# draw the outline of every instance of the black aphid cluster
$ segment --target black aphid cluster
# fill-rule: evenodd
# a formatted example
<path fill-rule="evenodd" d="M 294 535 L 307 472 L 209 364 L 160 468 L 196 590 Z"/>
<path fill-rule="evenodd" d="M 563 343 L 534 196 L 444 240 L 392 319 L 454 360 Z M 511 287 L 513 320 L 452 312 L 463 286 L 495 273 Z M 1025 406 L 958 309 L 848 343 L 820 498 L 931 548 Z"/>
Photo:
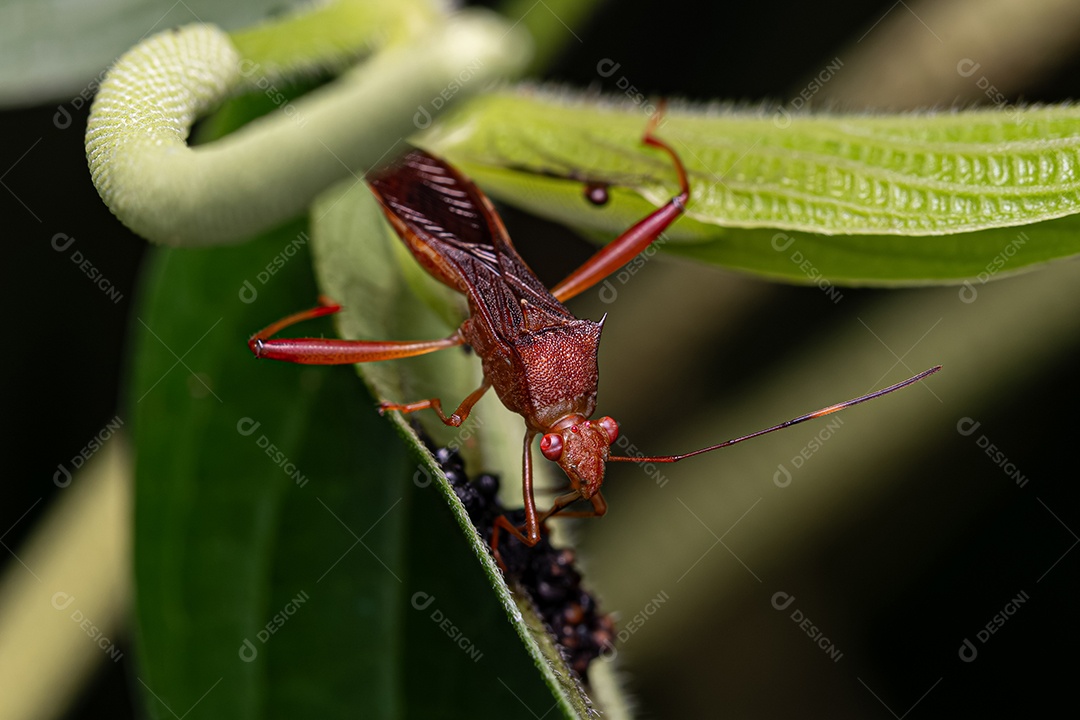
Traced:
<path fill-rule="evenodd" d="M 569 665 L 587 682 L 588 665 L 606 648 L 610 648 L 615 638 L 614 624 L 610 616 L 598 612 L 596 601 L 581 585 L 581 576 L 574 566 L 574 551 L 552 547 L 545 533 L 535 547 L 529 548 L 506 533 L 502 533 L 498 551 L 506 567 L 506 574 L 530 594 L 534 604 L 564 651 Z M 478 531 L 490 545 L 494 519 L 506 512 L 497 499 L 500 479 L 490 474 L 482 474 L 471 482 L 466 474 L 462 459 L 458 453 L 444 447 L 433 451 L 447 477 Z M 524 522 L 524 509 L 507 512 L 509 521 L 519 525 Z"/>

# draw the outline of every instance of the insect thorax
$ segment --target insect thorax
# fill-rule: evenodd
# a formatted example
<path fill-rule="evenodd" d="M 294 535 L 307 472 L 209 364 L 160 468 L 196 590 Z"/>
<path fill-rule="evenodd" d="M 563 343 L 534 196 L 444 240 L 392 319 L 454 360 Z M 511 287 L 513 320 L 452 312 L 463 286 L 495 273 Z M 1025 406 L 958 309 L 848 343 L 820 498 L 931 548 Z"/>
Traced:
<path fill-rule="evenodd" d="M 502 401 L 509 409 L 522 415 L 533 429 L 543 432 L 567 415 L 578 414 L 588 418 L 594 411 L 598 381 L 597 355 L 602 326 L 592 321 L 576 319 L 570 322 L 521 335 L 508 345 L 509 352 L 496 352 L 484 360 L 484 371 Z"/>

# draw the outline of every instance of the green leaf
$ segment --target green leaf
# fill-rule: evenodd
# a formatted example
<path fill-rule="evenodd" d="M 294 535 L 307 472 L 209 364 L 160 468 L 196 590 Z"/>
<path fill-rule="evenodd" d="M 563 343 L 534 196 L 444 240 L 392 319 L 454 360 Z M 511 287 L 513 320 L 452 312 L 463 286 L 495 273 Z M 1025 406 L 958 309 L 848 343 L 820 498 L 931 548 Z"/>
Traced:
<path fill-rule="evenodd" d="M 666 233 L 667 248 L 695 258 L 790 281 L 844 284 L 911 284 L 954 281 L 1009 272 L 1080 252 L 1073 214 L 1080 210 L 1080 183 L 1076 181 L 1080 140 L 1080 109 L 1072 105 L 1018 109 L 887 116 L 792 115 L 714 108 L 672 107 L 657 133 L 672 144 L 686 163 L 693 192 L 687 214 Z M 614 105 L 547 93 L 526 90 L 489 95 L 474 101 L 423 142 L 464 169 L 496 197 L 585 232 L 611 237 L 667 200 L 677 189 L 675 170 L 665 155 L 639 142 L 655 106 L 648 103 Z M 612 184 L 612 202 L 601 209 L 583 200 L 583 180 Z"/>
<path fill-rule="evenodd" d="M 1080 216 L 1070 216 L 1022 227 L 993 229 L 947 236 L 840 235 L 836 236 L 760 229 L 731 230 L 724 232 L 724 241 L 694 245 L 667 245 L 673 253 L 706 262 L 800 284 L 817 284 L 827 291 L 830 285 L 913 285 L 967 281 L 984 283 L 992 277 L 1009 275 L 1052 260 L 1068 257 L 1080 252 Z"/>
<path fill-rule="evenodd" d="M 304 228 L 295 226 L 246 247 L 219 251 L 157 252 L 137 326 L 137 347 L 131 396 L 136 416 L 136 575 L 141 659 L 148 706 L 156 717 L 168 717 L 166 707 L 182 713 L 207 693 L 197 707 L 202 716 L 261 717 L 279 713 L 306 684 L 333 690 L 323 702 L 381 712 L 395 704 L 393 667 L 383 652 L 366 650 L 387 645 L 403 615 L 389 572 L 359 547 L 341 557 L 354 541 L 349 529 L 362 534 L 400 497 L 408 463 L 383 427 L 365 417 L 347 372 L 301 370 L 254 362 L 243 341 L 261 322 L 293 308 L 298 298 L 313 292 L 302 253 L 286 250 Z M 400 536 L 406 519 L 399 505 L 364 538 L 386 565 L 401 572 Z M 286 251 L 295 256 L 262 287 L 258 273 Z M 263 642 L 259 635 L 277 614 L 297 617 Z M 385 451 L 365 458 L 364 446 L 381 442 Z M 245 282 L 264 290 L 253 305 Z M 340 714 L 323 705 L 319 714 Z M 336 668 L 351 667 L 352 679 Z"/>

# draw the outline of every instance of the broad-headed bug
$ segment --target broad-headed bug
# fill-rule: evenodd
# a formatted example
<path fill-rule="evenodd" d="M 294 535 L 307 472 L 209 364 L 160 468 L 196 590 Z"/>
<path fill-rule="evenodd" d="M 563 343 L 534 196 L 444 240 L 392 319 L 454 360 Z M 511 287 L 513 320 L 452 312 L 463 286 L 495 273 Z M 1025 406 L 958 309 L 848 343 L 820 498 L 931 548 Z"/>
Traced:
<path fill-rule="evenodd" d="M 341 306 L 327 303 L 276 322 L 252 336 L 248 344 L 255 356 L 308 364 L 342 364 L 379 361 L 419 355 L 461 345 L 470 345 L 482 362 L 484 381 L 447 417 L 438 397 L 405 404 L 382 402 L 380 411 L 396 410 L 405 413 L 431 408 L 449 426 L 459 426 L 486 391 L 493 387 L 505 406 L 525 418 L 523 457 L 524 522 L 519 526 L 502 516 L 496 520 L 491 545 L 498 558 L 498 532 L 503 529 L 531 547 L 539 541 L 542 523 L 551 516 L 601 516 L 608 510 L 601 491 L 607 461 L 669 463 L 728 446 L 875 398 L 920 380 L 941 368 L 935 367 L 888 388 L 807 414 L 761 431 L 681 455 L 645 457 L 610 456 L 610 447 L 620 433 L 617 421 L 605 416 L 593 421 L 598 383 L 597 353 L 603 322 L 577 319 L 562 303 L 606 278 L 642 251 L 682 214 L 691 195 L 687 172 L 674 149 L 654 134 L 659 113 L 648 124 L 642 142 L 669 154 L 679 179 L 680 192 L 599 251 L 550 291 L 541 283 L 517 253 L 490 201 L 474 184 L 446 162 L 421 150 L 412 150 L 390 166 L 369 175 L 368 182 L 393 227 L 420 264 L 438 280 L 467 297 L 470 315 L 449 338 L 420 341 L 358 341 L 314 338 L 270 339 L 279 331 L 300 321 L 337 312 Z M 531 445 L 539 434 L 541 454 L 564 469 L 571 490 L 557 497 L 548 511 L 538 512 L 534 496 Z M 590 509 L 568 512 L 563 510 L 579 499 L 591 503 Z"/>

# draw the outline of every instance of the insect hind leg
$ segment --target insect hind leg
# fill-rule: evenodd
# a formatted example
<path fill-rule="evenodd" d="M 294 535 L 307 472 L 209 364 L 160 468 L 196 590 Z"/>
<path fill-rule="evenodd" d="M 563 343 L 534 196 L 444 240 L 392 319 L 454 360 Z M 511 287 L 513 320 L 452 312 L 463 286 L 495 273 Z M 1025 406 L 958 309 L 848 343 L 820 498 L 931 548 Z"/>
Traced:
<path fill-rule="evenodd" d="M 491 386 L 486 379 L 483 384 L 464 399 L 452 415 L 448 416 L 444 413 L 440 398 L 427 399 L 410 403 L 400 403 L 384 402 L 379 405 L 380 414 L 390 411 L 396 411 L 404 413 L 410 413 L 426 409 L 431 409 L 435 411 L 443 423 L 452 427 L 458 427 L 467 419 L 473 407 Z"/>

